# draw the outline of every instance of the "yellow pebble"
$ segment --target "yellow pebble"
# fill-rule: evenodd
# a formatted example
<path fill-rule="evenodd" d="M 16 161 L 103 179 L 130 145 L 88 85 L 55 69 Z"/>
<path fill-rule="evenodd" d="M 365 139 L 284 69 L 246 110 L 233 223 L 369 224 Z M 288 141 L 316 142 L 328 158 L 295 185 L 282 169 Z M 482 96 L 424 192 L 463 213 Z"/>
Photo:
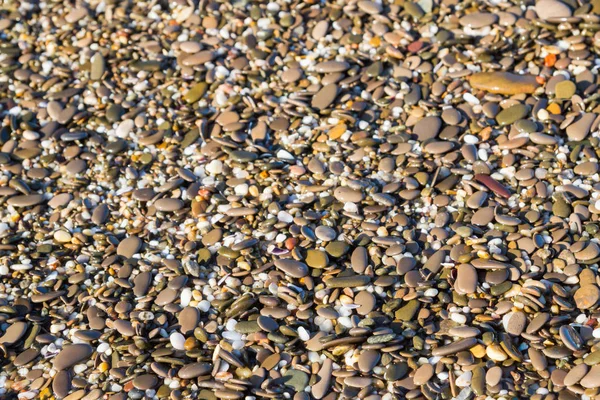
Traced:
<path fill-rule="evenodd" d="M 471 348 L 470 350 L 473 355 L 477 358 L 482 358 L 485 356 L 486 352 L 484 345 L 478 344 L 477 345 Z"/>
<path fill-rule="evenodd" d="M 98 370 L 103 373 L 104 372 L 108 371 L 108 370 L 110 367 L 108 363 L 104 362 L 103 362 L 98 366 Z"/>
<path fill-rule="evenodd" d="M 555 103 L 552 103 L 546 108 L 548 112 L 552 113 L 553 114 L 559 114 L 561 113 L 561 109 L 559 105 Z"/>
<path fill-rule="evenodd" d="M 329 130 L 328 135 L 330 140 L 336 140 L 338 139 L 346 132 L 347 128 L 345 124 L 340 124 Z"/>

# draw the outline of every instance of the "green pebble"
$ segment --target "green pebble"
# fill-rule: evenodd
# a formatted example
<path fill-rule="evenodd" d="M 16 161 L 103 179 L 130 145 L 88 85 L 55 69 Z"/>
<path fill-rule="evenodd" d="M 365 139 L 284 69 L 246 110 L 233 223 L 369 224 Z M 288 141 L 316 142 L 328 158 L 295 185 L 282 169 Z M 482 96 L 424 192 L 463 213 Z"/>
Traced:
<path fill-rule="evenodd" d="M 349 249 L 349 247 L 348 243 L 340 241 L 333 241 L 328 244 L 325 249 L 330 256 L 337 258 L 341 257 L 347 253 Z"/>
<path fill-rule="evenodd" d="M 328 266 L 329 260 L 327 255 L 328 254 L 322 251 L 312 249 L 307 251 L 307 256 L 305 260 L 307 265 L 313 268 L 324 268 Z"/>
<path fill-rule="evenodd" d="M 203 97 L 207 90 L 209 86 L 204 82 L 200 82 L 191 87 L 183 97 L 185 101 L 189 104 L 195 103 L 196 102 Z"/>
<path fill-rule="evenodd" d="M 569 99 L 574 95 L 576 91 L 576 87 L 574 83 L 573 82 L 569 80 L 558 82 L 555 87 L 555 92 L 556 98 L 563 99 Z"/>
<path fill-rule="evenodd" d="M 309 380 L 309 376 L 305 372 L 298 370 L 294 369 L 290 369 L 284 374 L 283 378 L 285 386 L 290 386 L 294 388 L 298 392 L 304 391 L 308 384 Z"/>
<path fill-rule="evenodd" d="M 416 300 L 410 300 L 407 304 L 395 312 L 395 318 L 399 320 L 405 321 L 409 321 L 413 319 L 420 307 L 420 303 Z"/>
<path fill-rule="evenodd" d="M 526 105 L 522 104 L 516 104 L 503 110 L 496 116 L 496 120 L 499 125 L 503 126 L 511 124 L 518 120 L 522 119 L 526 117 L 529 111 L 529 109 Z"/>

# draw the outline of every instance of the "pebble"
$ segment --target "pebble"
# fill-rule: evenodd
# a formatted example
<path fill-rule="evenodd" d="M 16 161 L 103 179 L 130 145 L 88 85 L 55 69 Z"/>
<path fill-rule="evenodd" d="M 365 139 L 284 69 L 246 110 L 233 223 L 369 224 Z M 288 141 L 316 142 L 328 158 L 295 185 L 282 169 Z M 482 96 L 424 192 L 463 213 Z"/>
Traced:
<path fill-rule="evenodd" d="M 533 75 L 519 75 L 507 72 L 482 72 L 471 75 L 469 78 L 469 84 L 475 89 L 483 90 L 487 92 L 506 95 L 525 94 L 530 94 L 534 92 L 539 85 Z"/>
<path fill-rule="evenodd" d="M 67 369 L 78 363 L 82 362 L 86 360 L 92 355 L 94 350 L 89 344 L 78 343 L 76 344 L 65 345 L 62 350 L 58 353 L 54 359 L 54 368 L 59 371 Z"/>
<path fill-rule="evenodd" d="M 309 270 L 306 264 L 294 260 L 288 259 L 282 259 L 278 260 L 275 260 L 274 265 L 279 269 L 290 276 L 296 278 L 301 278 L 308 275 Z"/>
<path fill-rule="evenodd" d="M 572 13 L 571 9 L 567 5 L 562 2 L 554 0 L 542 0 L 537 2 L 535 6 L 535 10 L 537 14 L 541 19 L 546 20 L 560 18 L 570 17 Z"/>
<path fill-rule="evenodd" d="M 417 369 L 413 377 L 414 384 L 420 386 L 426 384 L 433 377 L 434 373 L 434 367 L 430 364 L 424 364 Z"/>
<path fill-rule="evenodd" d="M 498 17 L 494 14 L 490 13 L 486 13 L 474 12 L 464 16 L 459 19 L 459 23 L 464 27 L 475 29 L 479 29 L 493 24 L 498 21 Z"/>

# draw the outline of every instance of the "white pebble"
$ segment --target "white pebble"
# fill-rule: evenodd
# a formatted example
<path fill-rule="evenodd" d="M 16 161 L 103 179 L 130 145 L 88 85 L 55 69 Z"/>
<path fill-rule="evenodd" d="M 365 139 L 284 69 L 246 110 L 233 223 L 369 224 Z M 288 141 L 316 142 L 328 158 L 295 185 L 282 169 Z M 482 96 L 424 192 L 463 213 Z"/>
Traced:
<path fill-rule="evenodd" d="M 116 130 L 116 135 L 121 138 L 127 138 L 131 131 L 134 127 L 134 121 L 131 119 L 127 119 L 119 124 L 118 128 Z"/>
<path fill-rule="evenodd" d="M 456 313 L 452 313 L 451 316 L 451 320 L 460 324 L 465 324 L 467 320 L 466 316 Z"/>
<path fill-rule="evenodd" d="M 110 345 L 107 343 L 103 342 L 98 345 L 97 350 L 98 353 L 105 353 L 109 348 L 110 350 Z"/>
<path fill-rule="evenodd" d="M 201 311 L 206 312 L 210 309 L 210 302 L 206 300 L 203 300 L 198 303 L 198 307 Z"/>
<path fill-rule="evenodd" d="M 465 371 L 464 373 L 457 378 L 455 382 L 458 387 L 465 387 L 469 385 L 471 381 L 472 377 L 472 372 L 470 371 Z"/>
<path fill-rule="evenodd" d="M 213 175 L 221 174 L 223 170 L 223 163 L 219 160 L 212 160 L 206 167 L 206 172 L 207 172 Z"/>
<path fill-rule="evenodd" d="M 285 223 L 289 223 L 293 222 L 293 216 L 287 212 L 285 211 L 279 211 L 279 212 L 277 216 L 278 220 Z"/>
<path fill-rule="evenodd" d="M 192 292 L 190 288 L 186 288 L 182 290 L 180 297 L 181 306 L 183 307 L 187 307 L 189 305 L 192 298 Z"/>
<path fill-rule="evenodd" d="M 227 321 L 226 325 L 226 329 L 229 331 L 234 331 L 235 329 L 236 324 L 237 326 L 237 321 L 233 319 L 231 319 Z"/>
<path fill-rule="evenodd" d="M 185 338 L 181 333 L 177 332 L 173 332 L 170 336 L 170 342 L 174 349 L 179 350 L 184 350 Z"/>
<path fill-rule="evenodd" d="M 468 144 L 475 144 L 479 142 L 479 138 L 473 135 L 468 135 L 468 134 L 463 137 L 464 142 Z"/>
<path fill-rule="evenodd" d="M 298 333 L 299 337 L 302 341 L 307 341 L 310 339 L 310 335 L 307 330 L 303 327 L 299 327 L 298 329 Z"/>

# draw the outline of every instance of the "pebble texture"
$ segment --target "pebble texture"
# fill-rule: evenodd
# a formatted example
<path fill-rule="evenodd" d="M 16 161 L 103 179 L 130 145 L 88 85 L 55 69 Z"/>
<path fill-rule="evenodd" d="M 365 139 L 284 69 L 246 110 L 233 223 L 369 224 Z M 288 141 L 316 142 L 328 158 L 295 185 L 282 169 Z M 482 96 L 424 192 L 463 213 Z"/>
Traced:
<path fill-rule="evenodd" d="M 139 1 L 29 2 L 18 0 L 3 3 L 0 18 L 0 400 L 255 399 L 299 400 L 508 399 L 563 400 L 600 397 L 600 173 L 598 72 L 600 41 L 600 2 L 579 0 L 473 1 L 432 0 L 262 1 Z"/>

